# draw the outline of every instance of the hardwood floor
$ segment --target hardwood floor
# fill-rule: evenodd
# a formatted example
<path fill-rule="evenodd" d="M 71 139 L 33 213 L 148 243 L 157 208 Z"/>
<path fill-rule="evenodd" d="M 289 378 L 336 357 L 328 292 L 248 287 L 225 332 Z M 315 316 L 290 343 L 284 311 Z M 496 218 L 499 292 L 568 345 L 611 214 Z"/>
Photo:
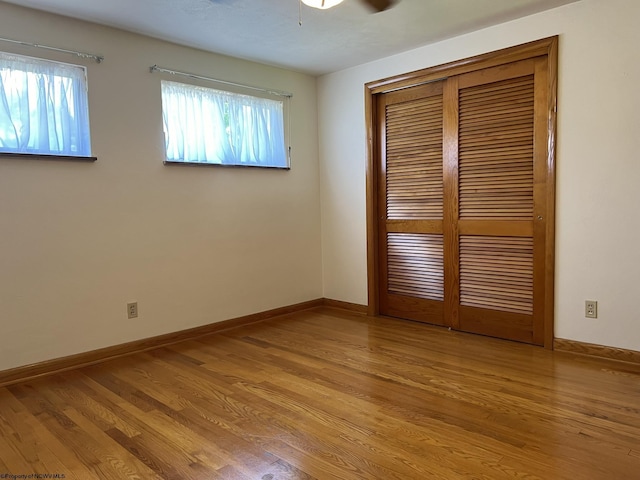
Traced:
<path fill-rule="evenodd" d="M 0 389 L 0 474 L 62 474 L 68 479 L 326 479 L 640 479 L 640 366 L 546 351 L 542 348 L 460 333 L 416 323 L 370 317 L 329 308 L 318 308 L 168 347 Z"/>

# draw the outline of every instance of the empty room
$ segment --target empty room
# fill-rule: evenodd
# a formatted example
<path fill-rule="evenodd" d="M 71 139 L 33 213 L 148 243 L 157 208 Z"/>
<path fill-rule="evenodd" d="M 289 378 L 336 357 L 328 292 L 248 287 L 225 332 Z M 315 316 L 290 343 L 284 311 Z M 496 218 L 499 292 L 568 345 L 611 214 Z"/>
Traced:
<path fill-rule="evenodd" d="M 0 478 L 133 479 L 443 479 L 640 480 L 640 318 L 635 300 L 640 297 L 640 120 L 639 1 L 629 0 L 0 0 Z"/>

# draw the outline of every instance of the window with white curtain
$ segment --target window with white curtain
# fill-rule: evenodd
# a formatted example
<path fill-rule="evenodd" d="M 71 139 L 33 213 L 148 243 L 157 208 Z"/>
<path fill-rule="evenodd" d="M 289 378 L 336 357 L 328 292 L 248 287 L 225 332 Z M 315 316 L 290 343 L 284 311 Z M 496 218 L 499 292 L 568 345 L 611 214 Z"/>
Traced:
<path fill-rule="evenodd" d="M 87 157 L 91 154 L 86 73 L 85 67 L 1 52 L 0 53 L 0 153 L 12 153 Z"/>
<path fill-rule="evenodd" d="M 162 81 L 162 101 L 166 156 L 168 162 L 285 168 L 289 167 L 285 146 L 284 125 L 284 105 L 283 101 L 241 94 L 174 82 Z"/>

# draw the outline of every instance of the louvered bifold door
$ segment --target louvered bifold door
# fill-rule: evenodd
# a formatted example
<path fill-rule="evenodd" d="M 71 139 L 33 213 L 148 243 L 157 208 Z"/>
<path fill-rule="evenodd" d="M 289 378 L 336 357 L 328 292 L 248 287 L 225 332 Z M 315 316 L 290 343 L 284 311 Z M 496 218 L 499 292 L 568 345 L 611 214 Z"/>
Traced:
<path fill-rule="evenodd" d="M 379 169 L 378 202 L 379 222 L 378 226 L 379 264 L 379 307 L 382 314 L 443 325 L 444 272 L 443 251 L 443 114 L 442 81 L 382 95 L 378 99 Z"/>
<path fill-rule="evenodd" d="M 451 156 L 457 175 L 452 209 L 453 215 L 449 241 L 455 243 L 449 268 L 458 272 L 458 286 L 448 295 L 447 310 L 453 316 L 453 326 L 461 330 L 538 344 L 543 344 L 543 311 L 544 245 L 545 179 L 547 151 L 546 142 L 547 127 L 545 106 L 546 76 L 544 63 L 533 59 L 463 75 L 457 78 L 449 94 L 457 97 L 457 125 L 452 126 L 458 137 L 451 143 L 458 153 Z"/>

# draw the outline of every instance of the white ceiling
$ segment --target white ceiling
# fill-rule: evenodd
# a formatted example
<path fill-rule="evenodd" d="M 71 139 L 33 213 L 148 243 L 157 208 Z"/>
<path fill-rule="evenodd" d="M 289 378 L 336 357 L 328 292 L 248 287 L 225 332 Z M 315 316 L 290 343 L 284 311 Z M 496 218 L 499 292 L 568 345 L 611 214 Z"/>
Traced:
<path fill-rule="evenodd" d="M 299 0 L 5 0 L 12 3 L 107 25 L 206 50 L 314 74 L 321 74 L 339 70 L 482 28 L 577 1 L 573 0 L 401 0 L 390 10 L 375 14 L 359 0 L 347 0 L 330 10 L 319 10 L 302 6 L 302 25 L 299 25 Z"/>

